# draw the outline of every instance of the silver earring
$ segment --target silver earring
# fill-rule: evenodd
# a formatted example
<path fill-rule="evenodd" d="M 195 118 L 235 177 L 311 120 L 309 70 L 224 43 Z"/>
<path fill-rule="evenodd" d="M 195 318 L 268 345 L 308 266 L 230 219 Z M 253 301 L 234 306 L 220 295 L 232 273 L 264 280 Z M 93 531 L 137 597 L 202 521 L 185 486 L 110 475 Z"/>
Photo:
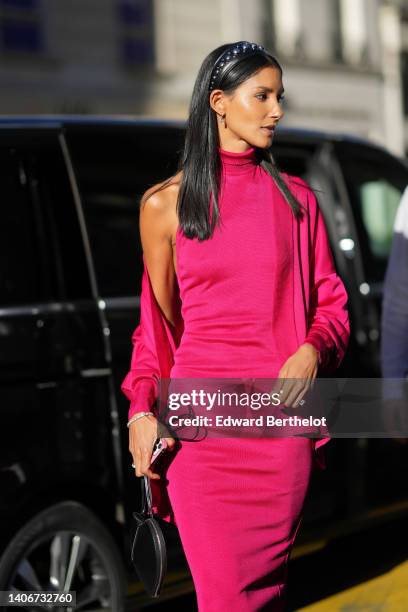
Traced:
<path fill-rule="evenodd" d="M 225 115 L 221 115 L 220 120 L 222 124 L 225 124 Z"/>

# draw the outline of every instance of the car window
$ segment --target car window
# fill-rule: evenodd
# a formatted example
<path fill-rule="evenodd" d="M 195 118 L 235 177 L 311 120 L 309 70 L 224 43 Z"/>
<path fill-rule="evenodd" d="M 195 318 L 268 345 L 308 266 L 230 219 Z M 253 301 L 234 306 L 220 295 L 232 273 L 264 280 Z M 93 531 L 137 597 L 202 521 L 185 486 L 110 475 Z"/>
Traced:
<path fill-rule="evenodd" d="M 67 130 L 67 140 L 80 191 L 92 252 L 100 294 L 104 297 L 135 296 L 140 290 L 142 271 L 142 255 L 139 233 L 139 200 L 144 191 L 150 186 L 171 176 L 176 170 L 178 153 L 182 144 L 181 131 L 160 128 L 150 128 L 134 126 L 96 127 L 88 127 Z"/>
<path fill-rule="evenodd" d="M 88 299 L 92 297 L 90 277 L 80 224 L 71 186 L 62 152 L 56 140 L 44 138 L 38 147 L 28 145 L 21 148 L 28 178 L 31 185 L 31 197 L 40 204 L 45 217 L 49 234 L 50 261 L 53 271 L 59 299 L 68 300 Z"/>
<path fill-rule="evenodd" d="M 46 239 L 41 210 L 36 200 L 31 197 L 30 186 L 23 160 L 16 150 L 5 147 L 0 149 L 0 172 L 1 212 L 0 235 L 0 306 L 19 305 L 47 300 L 54 297 L 46 267 L 47 255 Z"/>
<path fill-rule="evenodd" d="M 139 198 L 148 187 L 169 177 L 176 171 L 178 157 L 184 142 L 184 130 L 177 128 L 126 125 L 122 126 L 67 126 L 67 140 L 79 186 L 101 295 L 107 297 L 133 295 L 139 291 L 142 272 L 142 259 L 138 225 L 139 213 Z M 280 169 L 287 173 L 308 179 L 309 160 L 316 146 L 278 143 L 272 150 Z"/>
<path fill-rule="evenodd" d="M 362 220 L 367 231 L 371 251 L 374 257 L 379 258 L 385 258 L 389 255 L 393 232 L 393 225 L 396 212 L 401 196 L 400 190 L 390 182 L 383 178 L 376 179 L 378 180 L 369 179 L 360 185 L 360 190 L 361 210 Z"/>
<path fill-rule="evenodd" d="M 364 264 L 368 280 L 375 281 L 383 281 L 393 236 L 393 228 L 396 212 L 403 192 L 408 183 L 408 171 L 398 159 L 384 152 L 357 145 L 353 148 L 349 145 L 337 147 L 340 161 L 356 224 Z"/>
<path fill-rule="evenodd" d="M 298 176 L 306 180 L 310 179 L 309 178 L 310 161 L 315 149 L 311 147 L 302 147 L 294 144 L 292 145 L 286 145 L 274 144 L 272 148 L 272 154 L 280 170 L 292 176 Z"/>

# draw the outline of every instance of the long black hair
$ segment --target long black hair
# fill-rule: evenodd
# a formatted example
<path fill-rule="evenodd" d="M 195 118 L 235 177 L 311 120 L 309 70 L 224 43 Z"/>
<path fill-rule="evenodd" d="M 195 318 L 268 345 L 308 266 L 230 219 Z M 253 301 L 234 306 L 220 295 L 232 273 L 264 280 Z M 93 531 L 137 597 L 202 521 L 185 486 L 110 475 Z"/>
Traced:
<path fill-rule="evenodd" d="M 218 201 L 221 176 L 221 161 L 219 151 L 219 139 L 216 115 L 209 102 L 209 90 L 212 71 L 216 60 L 233 42 L 218 47 L 208 54 L 202 63 L 197 75 L 190 102 L 184 149 L 179 160 L 177 172 L 183 171 L 178 194 L 177 209 L 180 227 L 186 237 L 206 240 L 212 236 L 215 226 L 220 220 Z M 264 50 L 259 53 L 249 55 L 230 67 L 220 79 L 216 88 L 232 94 L 239 86 L 261 68 L 270 65 L 282 72 L 282 68 L 276 58 Z M 273 179 L 289 204 L 296 218 L 302 217 L 302 205 L 295 197 L 282 176 L 270 149 L 257 149 L 256 154 L 259 160 L 269 162 Z M 163 189 L 173 180 L 174 176 L 163 183 L 156 191 Z M 212 194 L 212 213 L 210 217 L 210 198 Z"/>

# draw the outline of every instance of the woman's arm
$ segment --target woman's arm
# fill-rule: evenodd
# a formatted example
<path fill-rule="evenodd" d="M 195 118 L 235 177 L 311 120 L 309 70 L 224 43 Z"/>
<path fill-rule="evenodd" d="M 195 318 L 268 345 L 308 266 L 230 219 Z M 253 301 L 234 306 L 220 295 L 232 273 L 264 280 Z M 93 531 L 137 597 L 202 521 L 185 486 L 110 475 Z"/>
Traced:
<path fill-rule="evenodd" d="M 156 193 L 146 199 L 142 199 L 139 222 L 141 241 L 144 257 L 154 294 L 158 304 L 167 320 L 174 328 L 177 323 L 180 315 L 177 303 L 177 279 L 174 264 L 174 256 L 172 243 L 177 227 L 177 217 L 175 211 L 175 199 L 177 195 L 177 189 L 172 186 Z"/>
<path fill-rule="evenodd" d="M 280 391 L 280 401 L 287 406 L 296 407 L 311 387 L 320 367 L 326 372 L 332 372 L 337 368 L 343 358 L 348 343 L 350 331 L 347 305 L 348 297 L 343 283 L 336 272 L 326 229 L 315 195 L 306 182 L 296 176 L 296 184 L 302 184 L 305 188 L 308 201 L 310 237 L 309 268 L 309 295 L 307 336 L 295 353 L 286 360 L 278 374 L 280 390 L 275 387 L 274 391 Z M 299 199 L 304 200 L 304 192 Z"/>
<path fill-rule="evenodd" d="M 171 361 L 172 343 L 168 342 L 169 336 L 176 342 L 181 319 L 178 297 L 172 240 L 177 224 L 175 213 L 175 189 L 170 187 L 151 195 L 154 187 L 143 195 L 141 202 L 139 224 L 143 255 L 144 267 L 140 308 L 140 321 L 132 336 L 133 348 L 130 370 L 121 385 L 122 392 L 130 399 L 129 418 L 142 411 L 152 411 L 158 395 L 158 383 L 164 371 L 166 376 Z M 157 437 L 157 419 L 153 416 L 146 416 L 130 424 L 129 431 L 129 449 L 133 456 L 137 475 L 145 474 L 154 477 L 148 467 L 154 442 Z M 168 442 L 171 448 L 174 444 L 174 440 L 169 437 Z"/>
<path fill-rule="evenodd" d="M 149 196 L 150 189 L 143 196 L 140 211 L 139 222 L 144 264 L 140 305 L 140 321 L 132 336 L 133 349 L 130 370 L 121 385 L 122 392 L 130 399 L 128 418 L 139 412 L 152 410 L 157 394 L 158 382 L 163 371 L 170 360 L 168 337 L 177 345 L 182 322 L 173 259 L 172 236 L 176 232 L 177 217 L 175 213 L 175 193 L 168 188 Z"/>
<path fill-rule="evenodd" d="M 310 292 L 309 301 L 308 332 L 304 342 L 311 344 L 319 351 L 321 368 L 328 372 L 334 372 L 340 364 L 345 354 L 350 335 L 349 318 L 347 305 L 348 297 L 344 284 L 336 272 L 330 245 L 323 217 L 315 195 L 312 190 L 308 187 L 309 210 L 312 234 L 312 251 L 310 255 Z"/>

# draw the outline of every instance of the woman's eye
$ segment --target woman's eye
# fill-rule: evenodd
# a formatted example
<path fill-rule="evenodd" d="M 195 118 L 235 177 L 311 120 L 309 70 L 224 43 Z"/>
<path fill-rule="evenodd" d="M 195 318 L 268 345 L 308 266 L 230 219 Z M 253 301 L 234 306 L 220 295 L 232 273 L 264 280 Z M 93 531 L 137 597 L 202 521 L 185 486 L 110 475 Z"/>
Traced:
<path fill-rule="evenodd" d="M 262 94 L 257 94 L 256 96 L 258 99 L 265 100 L 267 97 L 265 93 L 260 93 Z M 285 97 L 282 93 L 282 95 L 278 97 L 278 102 L 281 103 L 285 98 Z"/>

